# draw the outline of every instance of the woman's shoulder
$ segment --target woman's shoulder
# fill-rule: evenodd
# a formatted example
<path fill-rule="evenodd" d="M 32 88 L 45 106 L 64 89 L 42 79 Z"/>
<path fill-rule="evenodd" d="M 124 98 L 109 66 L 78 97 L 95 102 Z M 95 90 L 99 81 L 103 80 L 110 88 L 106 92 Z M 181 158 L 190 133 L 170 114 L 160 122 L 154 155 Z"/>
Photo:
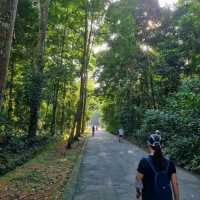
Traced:
<path fill-rule="evenodd" d="M 139 172 L 143 174 L 144 174 L 148 165 L 147 159 L 149 158 L 147 157 L 142 157 L 139 162 L 138 169 L 137 168 L 138 172 Z"/>
<path fill-rule="evenodd" d="M 167 163 L 168 161 L 169 165 L 175 165 L 173 160 L 167 156 L 163 158 L 166 160 Z"/>
<path fill-rule="evenodd" d="M 165 159 L 168 163 L 168 167 L 169 171 L 171 174 L 176 173 L 176 167 L 174 163 L 174 161 L 169 158 L 165 158 Z"/>
<path fill-rule="evenodd" d="M 140 159 L 140 163 L 147 163 L 148 161 L 152 156 L 148 155 L 146 156 L 145 156 Z"/>

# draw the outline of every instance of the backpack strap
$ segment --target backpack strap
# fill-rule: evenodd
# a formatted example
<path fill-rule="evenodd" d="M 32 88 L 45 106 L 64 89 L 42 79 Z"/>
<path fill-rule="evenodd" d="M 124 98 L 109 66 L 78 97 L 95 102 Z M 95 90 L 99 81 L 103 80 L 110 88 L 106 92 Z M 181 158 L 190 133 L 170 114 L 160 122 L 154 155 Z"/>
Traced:
<path fill-rule="evenodd" d="M 152 158 L 149 156 L 144 159 L 147 161 L 149 165 L 152 169 L 155 174 L 157 174 L 157 172 L 154 165 Z"/>
<path fill-rule="evenodd" d="M 145 157 L 145 159 L 148 163 L 150 167 L 151 167 L 155 174 L 159 173 L 158 172 L 155 167 L 152 159 L 149 155 L 148 157 Z M 170 160 L 168 159 L 166 159 L 167 163 L 167 166 L 165 171 L 168 172 L 170 164 Z"/>
<path fill-rule="evenodd" d="M 167 163 L 166 171 L 168 172 L 169 170 L 170 165 L 170 161 L 167 157 L 166 159 Z"/>

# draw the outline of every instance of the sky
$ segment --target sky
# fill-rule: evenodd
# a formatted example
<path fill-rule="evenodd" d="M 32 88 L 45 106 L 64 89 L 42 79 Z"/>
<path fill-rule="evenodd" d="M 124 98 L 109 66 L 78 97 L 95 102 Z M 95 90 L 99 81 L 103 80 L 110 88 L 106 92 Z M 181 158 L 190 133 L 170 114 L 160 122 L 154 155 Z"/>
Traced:
<path fill-rule="evenodd" d="M 174 4 L 178 2 L 178 0 L 159 0 L 160 6 L 163 7 L 170 6 L 170 7 L 174 5 Z"/>
<path fill-rule="evenodd" d="M 179 1 L 177 0 L 159 0 L 159 3 L 161 7 L 169 7 L 173 8 L 173 5 L 177 3 Z M 105 43 L 101 44 L 103 45 L 95 46 L 94 48 L 94 52 L 95 54 L 105 50 L 108 49 L 108 45 Z M 116 2 L 120 0 L 112 0 L 112 2 Z"/>
<path fill-rule="evenodd" d="M 178 2 L 178 0 L 159 0 L 160 6 L 163 7 L 169 6 L 173 6 L 173 4 Z M 112 2 L 116 2 L 120 0 L 112 0 Z"/>

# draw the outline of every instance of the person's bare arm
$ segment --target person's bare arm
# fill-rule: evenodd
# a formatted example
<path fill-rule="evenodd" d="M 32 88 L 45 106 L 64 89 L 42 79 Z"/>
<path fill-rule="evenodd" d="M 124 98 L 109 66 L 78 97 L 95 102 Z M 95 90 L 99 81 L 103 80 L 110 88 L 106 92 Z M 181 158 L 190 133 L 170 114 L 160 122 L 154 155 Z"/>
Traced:
<path fill-rule="evenodd" d="M 177 177 L 175 172 L 174 174 L 172 174 L 171 178 L 171 182 L 174 195 L 175 200 L 180 200 L 179 187 Z"/>
<path fill-rule="evenodd" d="M 139 199 L 142 195 L 142 191 L 143 187 L 142 180 L 144 176 L 144 175 L 138 172 L 136 176 L 136 184 L 135 182 L 136 190 L 136 198 Z"/>

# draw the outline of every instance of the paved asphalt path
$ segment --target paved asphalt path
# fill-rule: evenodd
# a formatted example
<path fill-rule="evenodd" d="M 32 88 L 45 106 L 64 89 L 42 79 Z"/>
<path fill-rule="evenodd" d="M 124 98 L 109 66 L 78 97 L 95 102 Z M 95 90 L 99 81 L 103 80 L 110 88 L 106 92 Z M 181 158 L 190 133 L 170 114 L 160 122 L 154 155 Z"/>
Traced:
<path fill-rule="evenodd" d="M 140 158 L 144 156 L 145 152 L 136 146 L 125 141 L 121 143 L 118 142 L 117 137 L 105 132 L 97 132 L 94 137 L 89 138 L 86 147 L 83 159 L 81 166 L 79 178 L 74 198 L 74 200 L 136 200 L 135 196 L 134 181 L 137 166 Z M 178 175 L 181 192 L 181 200 L 200 200 L 200 177 L 187 172 L 181 169 L 178 169 Z"/>

